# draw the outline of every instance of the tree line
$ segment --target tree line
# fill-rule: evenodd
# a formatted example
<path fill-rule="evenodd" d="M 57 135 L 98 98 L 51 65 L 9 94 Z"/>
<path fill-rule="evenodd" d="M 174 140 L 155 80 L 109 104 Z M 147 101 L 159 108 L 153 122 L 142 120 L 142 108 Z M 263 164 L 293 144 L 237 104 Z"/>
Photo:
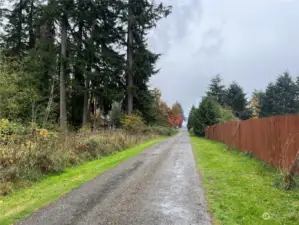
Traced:
<path fill-rule="evenodd" d="M 193 131 L 197 135 L 203 136 L 205 128 L 220 122 L 223 122 L 237 120 L 246 120 L 252 118 L 260 118 L 279 115 L 299 113 L 299 77 L 294 78 L 287 72 L 285 72 L 278 76 L 275 82 L 270 82 L 267 86 L 265 90 L 254 90 L 254 91 L 250 100 L 249 101 L 243 88 L 236 82 L 231 83 L 228 87 L 223 86 L 223 81 L 220 75 L 213 77 L 205 96 L 202 99 L 198 107 L 192 106 L 188 118 L 188 129 Z"/>
<path fill-rule="evenodd" d="M 0 75 L 0 117 L 26 122 L 31 121 L 44 126 L 59 122 L 61 130 L 66 130 L 68 125 L 75 127 L 83 127 L 91 123 L 95 124 L 100 118 L 109 116 L 117 121 L 120 113 L 126 112 L 128 114 L 139 113 L 148 124 L 159 122 L 163 123 L 170 108 L 160 99 L 161 95 L 157 90 L 150 90 L 148 82 L 151 77 L 159 72 L 155 65 L 161 55 L 150 50 L 147 41 L 147 34 L 155 27 L 159 20 L 168 16 L 172 8 L 161 3 L 156 5 L 154 1 L 144 0 L 63 0 L 17 0 L 11 1 L 5 0 L 1 7 L 1 19 L 0 50 L 1 54 Z"/>

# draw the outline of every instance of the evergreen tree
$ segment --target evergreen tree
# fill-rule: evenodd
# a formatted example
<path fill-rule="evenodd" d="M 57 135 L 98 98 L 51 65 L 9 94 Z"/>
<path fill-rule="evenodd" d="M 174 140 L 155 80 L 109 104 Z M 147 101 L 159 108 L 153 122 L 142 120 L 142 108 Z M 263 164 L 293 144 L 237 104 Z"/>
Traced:
<path fill-rule="evenodd" d="M 127 63 L 126 74 L 127 96 L 127 110 L 128 114 L 132 113 L 134 109 L 134 97 L 136 94 L 134 80 L 136 80 L 136 74 L 141 68 L 137 66 L 137 57 L 145 57 L 149 56 L 154 58 L 158 57 L 154 55 L 150 56 L 146 43 L 146 35 L 148 34 L 149 30 L 156 26 L 157 21 L 164 17 L 168 16 L 170 12 L 171 8 L 170 7 L 166 7 L 161 3 L 156 6 L 154 2 L 150 2 L 146 0 L 128 0 L 126 7 L 128 11 L 124 15 L 123 19 L 127 22 L 127 41 L 126 45 L 127 49 Z M 147 77 L 141 79 L 147 80 L 152 74 L 147 71 Z"/>
<path fill-rule="evenodd" d="M 72 60 L 75 77 L 72 81 L 72 109 L 72 116 L 79 126 L 81 118 L 83 126 L 87 124 L 89 113 L 94 114 L 94 110 L 90 109 L 95 106 L 100 109 L 102 113 L 106 115 L 111 108 L 114 101 L 120 102 L 124 93 L 123 75 L 124 65 L 124 60 L 123 55 L 118 52 L 113 45 L 118 45 L 124 42 L 122 25 L 117 22 L 121 9 L 116 1 L 112 2 L 108 1 L 101 2 L 89 1 L 79 1 L 74 16 L 75 31 L 73 37 L 74 41 L 72 44 L 75 50 Z M 79 114 L 76 106 L 79 102 L 83 106 Z"/>
<path fill-rule="evenodd" d="M 60 26 L 60 36 L 61 34 L 60 41 L 60 50 L 61 48 L 60 57 L 60 126 L 61 130 L 66 130 L 67 126 L 67 111 L 66 86 L 67 72 L 66 68 L 67 56 L 67 46 L 68 38 L 69 20 L 68 11 L 70 7 L 71 1 L 68 0 L 57 6 L 61 8 Z"/>
<path fill-rule="evenodd" d="M 291 113 L 295 113 L 296 111 L 296 94 L 297 90 L 296 85 L 287 71 L 285 73 L 278 77 L 278 78 L 275 85 L 275 90 L 276 94 L 275 99 L 276 97 L 276 102 L 274 110 L 276 113 L 276 115 L 279 115 Z"/>
<path fill-rule="evenodd" d="M 14 66 L 18 65 L 17 71 L 22 70 L 26 75 L 26 81 L 32 85 L 38 97 L 32 100 L 36 113 L 37 122 L 44 125 L 48 120 L 55 121 L 60 120 L 61 128 L 65 130 L 67 123 L 76 127 L 90 124 L 92 117 L 94 124 L 97 124 L 99 113 L 106 116 L 111 109 L 114 102 L 126 102 L 124 109 L 130 113 L 134 111 L 140 111 L 148 123 L 153 122 L 152 107 L 154 100 L 148 85 L 149 79 L 159 71 L 155 66 L 160 55 L 155 53 L 150 50 L 146 39 L 149 32 L 161 18 L 166 17 L 170 12 L 170 7 L 145 0 L 130 0 L 100 1 L 88 0 L 84 1 L 74 0 L 61 1 L 57 0 L 14 0 L 13 4 L 11 9 L 4 9 L 5 3 L 1 6 L 2 15 L 1 19 L 7 21 L 6 25 L 0 37 L 1 48 L 0 50 L 5 60 L 17 60 L 21 63 L 10 63 Z M 128 50 L 126 56 L 123 51 L 124 47 Z M 19 65 L 24 65 L 20 70 Z"/>
<path fill-rule="evenodd" d="M 134 53 L 134 75 L 133 79 L 134 83 L 134 94 L 133 98 L 134 108 L 133 106 L 134 111 L 140 111 L 144 117 L 145 121 L 149 123 L 151 122 L 151 114 L 150 116 L 152 105 L 154 100 L 148 87 L 148 83 L 151 76 L 155 75 L 159 70 L 155 70 L 155 64 L 159 58 L 159 54 L 155 54 L 148 50 L 147 51 L 147 46 L 140 46 Z"/>
<path fill-rule="evenodd" d="M 261 95 L 260 100 L 260 117 L 264 117 L 276 115 L 275 108 L 275 103 L 276 105 L 275 98 L 276 93 L 275 86 L 272 82 L 270 82 L 267 87 L 265 93 Z"/>
<path fill-rule="evenodd" d="M 297 105 L 298 107 L 297 98 L 297 87 L 295 83 L 292 79 L 288 72 L 283 73 L 285 74 L 280 75 L 277 79 L 275 84 L 269 83 L 266 89 L 265 94 L 261 96 L 261 117 L 288 114 L 297 112 Z"/>
<path fill-rule="evenodd" d="M 246 97 L 246 95 L 244 92 L 242 87 L 235 82 L 233 82 L 228 88 L 226 92 L 225 103 L 226 101 L 227 106 L 229 106 L 232 110 L 235 116 L 241 119 L 246 119 L 250 118 L 251 114 L 250 111 L 247 106 L 248 104 Z"/>
<path fill-rule="evenodd" d="M 54 32 L 51 26 L 52 18 L 53 17 L 47 16 L 44 10 L 46 5 L 42 4 L 42 1 L 36 0 L 19 0 L 14 2 L 11 9 L 2 8 L 3 13 L 1 18 L 6 20 L 5 26 L 3 31 L 1 34 L 1 47 L 2 59 L 6 61 L 10 61 L 9 65 L 13 64 L 13 70 L 18 71 L 22 70 L 23 76 L 27 79 L 23 82 L 30 84 L 31 88 L 38 91 L 34 98 L 32 98 L 31 105 L 31 113 L 33 118 L 43 118 L 39 120 L 44 120 L 48 118 L 47 113 L 54 107 L 48 107 L 47 105 L 53 106 L 53 103 L 49 104 L 54 98 L 54 94 L 55 90 L 54 85 L 57 77 L 53 76 L 57 74 L 56 47 L 54 43 Z M 3 5 L 8 5 L 4 3 Z"/>
<path fill-rule="evenodd" d="M 4 29 L 5 33 L 1 35 L 3 52 L 6 56 L 12 56 L 14 57 L 22 55 L 26 49 L 26 43 L 25 41 L 26 39 L 23 27 L 24 15 L 24 8 L 26 7 L 25 2 L 24 0 L 17 0 L 13 2 L 13 9 L 3 8 L 1 10 L 3 14 L 2 15 L 8 22 L 4 27 Z"/>
<path fill-rule="evenodd" d="M 221 106 L 224 106 L 225 102 L 225 87 L 222 83 L 222 79 L 220 75 L 219 74 L 212 78 L 211 83 L 209 87 L 209 89 L 207 93 L 207 96 L 214 98 Z"/>
<path fill-rule="evenodd" d="M 196 108 L 195 107 L 193 104 L 189 113 L 187 124 L 187 128 L 189 131 L 193 128 L 193 124 L 194 118 L 193 119 L 195 112 Z"/>
<path fill-rule="evenodd" d="M 4 26 L 4 31 L 1 35 L 2 52 L 5 56 L 22 58 L 28 54 L 30 50 L 35 47 L 35 43 L 37 39 L 41 34 L 40 27 L 40 20 L 42 15 L 43 1 L 41 0 L 14 0 L 9 2 L 12 3 L 12 10 L 3 6 L 8 5 L 3 2 L 1 10 L 2 19 L 7 21 Z"/>
<path fill-rule="evenodd" d="M 199 136 L 204 136 L 206 127 L 216 124 L 221 121 L 221 116 L 218 105 L 217 104 L 212 98 L 208 97 L 204 97 L 201 102 L 198 108 L 194 111 L 194 115 L 192 118 L 193 122 L 193 126 L 192 127 L 195 134 Z"/>

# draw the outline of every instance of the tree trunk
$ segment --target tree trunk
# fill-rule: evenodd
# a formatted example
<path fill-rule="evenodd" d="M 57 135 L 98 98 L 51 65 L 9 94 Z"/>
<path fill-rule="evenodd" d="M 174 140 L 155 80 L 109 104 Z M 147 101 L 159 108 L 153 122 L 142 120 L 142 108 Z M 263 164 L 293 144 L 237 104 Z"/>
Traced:
<path fill-rule="evenodd" d="M 90 78 L 90 73 L 92 69 L 92 65 L 93 61 L 92 57 L 87 56 L 85 55 L 87 62 L 86 71 L 84 79 L 84 89 L 85 87 L 84 93 L 83 110 L 82 125 L 83 127 L 86 126 L 87 122 L 90 121 L 90 116 L 93 112 L 91 108 L 93 107 L 92 102 L 95 96 L 91 89 L 92 83 L 90 83 L 91 79 Z M 91 29 L 91 33 L 87 43 L 93 43 L 93 41 L 95 30 L 95 21 L 92 25 Z M 83 23 L 82 25 L 82 32 L 83 30 Z M 82 33 L 82 39 L 83 37 L 83 31 Z"/>
<path fill-rule="evenodd" d="M 61 23 L 61 50 L 60 69 L 60 127 L 62 131 L 66 131 L 67 127 L 67 123 L 66 106 L 66 76 L 65 72 L 66 58 L 67 38 L 67 16 L 63 15 Z"/>
<path fill-rule="evenodd" d="M 87 77 L 85 80 L 85 88 L 84 95 L 83 110 L 82 126 L 83 127 L 85 127 L 87 125 L 88 119 L 88 114 L 89 110 L 87 109 L 89 109 L 88 102 L 88 89 L 89 87 Z"/>
<path fill-rule="evenodd" d="M 93 101 L 93 106 L 94 104 L 93 108 L 94 112 L 93 111 L 94 116 L 93 125 L 93 132 L 95 133 L 96 132 L 97 118 L 97 111 L 96 102 L 96 98 L 94 94 Z"/>
<path fill-rule="evenodd" d="M 18 41 L 17 39 L 16 53 L 19 54 L 21 53 L 21 49 L 22 33 L 22 28 L 23 16 L 22 12 L 23 8 L 23 0 L 20 0 L 19 2 L 18 17 L 19 21 L 18 19 L 17 32 L 18 37 L 17 35 Z"/>
<path fill-rule="evenodd" d="M 33 25 L 33 21 L 34 5 L 34 0 L 31 0 L 30 8 L 29 19 L 29 49 L 30 49 L 34 48 L 35 44 L 35 38 Z"/>
<path fill-rule="evenodd" d="M 47 107 L 46 109 L 45 116 L 43 120 L 43 124 L 42 127 L 44 128 L 48 120 L 51 110 L 53 102 L 54 94 L 55 81 L 56 80 L 52 79 L 51 90 L 50 89 L 50 94 Z"/>
<path fill-rule="evenodd" d="M 89 86 L 87 78 L 88 76 L 86 73 L 84 77 L 83 66 L 82 60 L 84 57 L 82 53 L 83 37 L 83 33 L 84 21 L 80 21 L 79 23 L 78 32 L 78 38 L 77 61 L 75 67 L 75 78 L 80 84 L 80 86 L 84 93 L 80 92 L 80 99 L 83 97 L 82 119 L 82 127 L 84 127 L 87 125 L 88 117 L 88 86 Z M 83 10 L 81 5 L 79 5 L 79 9 Z M 89 67 L 88 66 L 87 71 L 89 71 Z M 79 4 L 83 4 L 80 1 Z"/>
<path fill-rule="evenodd" d="M 127 45 L 127 86 L 128 106 L 127 111 L 128 109 L 128 114 L 132 114 L 133 112 L 133 84 L 134 86 L 133 79 L 133 35 L 132 24 L 133 14 L 131 8 L 131 1 L 129 0 L 128 7 L 129 7 L 128 14 L 128 26 Z"/>

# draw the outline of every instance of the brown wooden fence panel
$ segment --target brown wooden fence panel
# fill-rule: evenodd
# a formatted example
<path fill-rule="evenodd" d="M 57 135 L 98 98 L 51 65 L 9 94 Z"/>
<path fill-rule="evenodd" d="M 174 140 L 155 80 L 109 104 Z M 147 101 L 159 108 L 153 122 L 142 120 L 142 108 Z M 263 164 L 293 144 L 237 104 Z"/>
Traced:
<path fill-rule="evenodd" d="M 299 114 L 295 114 L 293 115 L 287 115 L 277 116 L 259 119 L 252 119 L 244 121 L 236 121 L 225 123 L 221 123 L 208 127 L 205 132 L 205 136 L 210 139 L 225 143 L 227 145 L 238 149 L 244 152 L 250 151 L 256 157 L 268 163 L 284 169 L 288 169 L 294 160 L 299 149 Z"/>

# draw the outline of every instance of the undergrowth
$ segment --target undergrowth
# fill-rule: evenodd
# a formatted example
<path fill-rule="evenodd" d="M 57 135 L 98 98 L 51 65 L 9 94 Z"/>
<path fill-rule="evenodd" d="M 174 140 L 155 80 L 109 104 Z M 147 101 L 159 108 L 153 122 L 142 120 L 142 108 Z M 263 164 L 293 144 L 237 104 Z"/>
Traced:
<path fill-rule="evenodd" d="M 57 199 L 61 196 L 69 192 L 80 185 L 93 179 L 97 176 L 114 167 L 125 160 L 134 156 L 153 145 L 163 140 L 166 137 L 158 137 L 160 138 L 155 138 L 133 147 L 106 157 L 104 157 L 98 160 L 94 160 L 77 166 L 65 169 L 64 173 L 50 175 L 26 188 L 20 189 L 0 199 L 0 225 L 9 225 L 27 216 L 38 209 L 49 204 Z"/>
<path fill-rule="evenodd" d="M 285 190 L 286 184 L 286 179 L 288 172 L 280 169 L 275 178 L 273 182 L 273 185 L 278 188 L 281 189 Z M 288 190 L 299 190 L 299 174 L 290 177 L 290 179 L 292 179 L 288 188 Z"/>
<path fill-rule="evenodd" d="M 148 128 L 148 132 L 134 134 L 125 130 L 105 131 L 97 132 L 96 134 L 90 133 L 72 133 L 62 134 L 56 133 L 52 134 L 46 130 L 37 130 L 35 134 L 19 135 L 10 135 L 9 138 L 5 137 L 5 142 L 0 143 L 0 196 L 6 195 L 13 191 L 13 189 L 30 185 L 30 183 L 40 180 L 47 174 L 54 174 L 63 172 L 65 168 L 71 167 L 87 161 L 98 159 L 104 156 L 110 155 L 155 137 L 163 135 L 166 136 L 174 133 L 167 128 Z"/>

